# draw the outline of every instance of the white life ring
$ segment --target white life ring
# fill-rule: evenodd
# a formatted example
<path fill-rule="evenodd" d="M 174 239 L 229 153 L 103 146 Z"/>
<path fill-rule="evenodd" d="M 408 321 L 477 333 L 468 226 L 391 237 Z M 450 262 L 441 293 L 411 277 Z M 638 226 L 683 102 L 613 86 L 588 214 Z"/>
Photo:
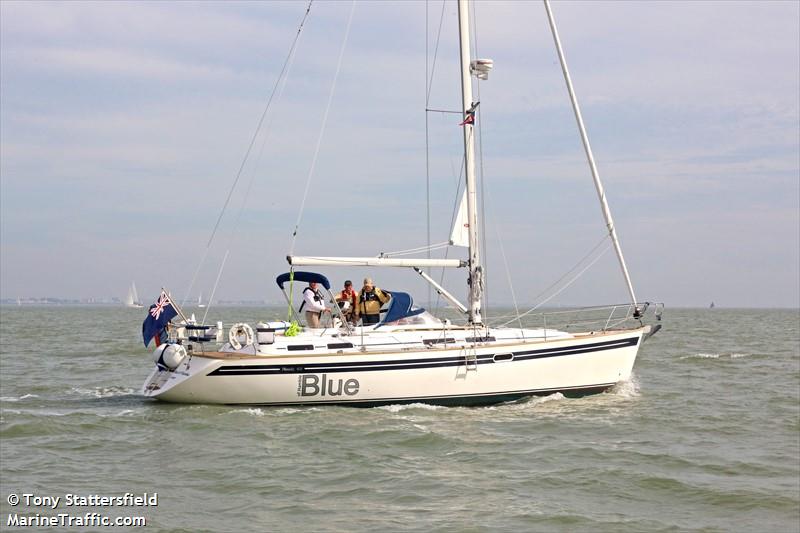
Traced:
<path fill-rule="evenodd" d="M 243 323 L 237 323 L 232 326 L 229 331 L 228 338 L 230 345 L 236 350 L 242 349 L 242 344 L 239 340 L 239 336 L 245 335 L 245 346 L 254 344 L 254 331 L 250 325 Z"/>

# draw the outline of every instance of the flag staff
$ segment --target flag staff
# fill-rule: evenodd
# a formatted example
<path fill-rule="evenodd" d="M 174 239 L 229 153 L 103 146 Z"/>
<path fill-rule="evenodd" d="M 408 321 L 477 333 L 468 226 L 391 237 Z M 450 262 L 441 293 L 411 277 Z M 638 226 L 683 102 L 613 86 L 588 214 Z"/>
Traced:
<path fill-rule="evenodd" d="M 173 300 L 170 292 L 162 286 L 162 291 L 167 294 L 170 304 L 174 307 L 176 311 L 187 324 L 190 322 L 184 314 L 182 310 L 177 303 Z"/>

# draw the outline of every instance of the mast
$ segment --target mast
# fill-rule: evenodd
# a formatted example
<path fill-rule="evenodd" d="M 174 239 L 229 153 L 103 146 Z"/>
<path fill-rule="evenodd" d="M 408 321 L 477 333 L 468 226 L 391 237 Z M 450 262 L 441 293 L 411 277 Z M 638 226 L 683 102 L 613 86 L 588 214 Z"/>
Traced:
<path fill-rule="evenodd" d="M 632 304 L 637 302 L 632 284 L 613 221 L 610 210 L 595 162 L 571 79 L 567 66 L 565 57 L 555 23 L 549 0 L 544 0 L 546 12 L 567 87 L 585 151 L 589 164 L 599 200 L 601 204 L 601 209 L 606 222 L 608 231 L 613 243 L 618 260 L 624 277 Z"/>
<path fill-rule="evenodd" d="M 482 324 L 480 308 L 483 288 L 483 271 L 480 261 L 480 255 L 478 233 L 477 198 L 475 178 L 475 165 L 474 120 L 468 120 L 475 114 L 474 103 L 472 99 L 472 83 L 470 69 L 470 46 L 469 5 L 468 0 L 459 0 L 458 4 L 459 22 L 459 31 L 462 93 L 462 108 L 464 120 L 463 126 L 468 228 L 469 254 L 469 280 L 468 319 L 471 324 Z"/>

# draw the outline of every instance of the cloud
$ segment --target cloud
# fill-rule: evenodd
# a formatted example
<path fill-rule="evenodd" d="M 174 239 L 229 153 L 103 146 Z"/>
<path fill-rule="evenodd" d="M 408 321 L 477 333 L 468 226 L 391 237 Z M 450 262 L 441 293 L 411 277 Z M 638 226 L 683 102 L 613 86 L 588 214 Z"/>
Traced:
<path fill-rule="evenodd" d="M 306 7 L 305 3 L 190 3 L 2 2 L 0 21 L 0 181 L 1 295 L 82 296 L 98 289 L 121 292 L 134 277 L 141 288 L 185 285 L 203 251 Z M 796 2 L 554 2 L 554 8 L 591 139 L 635 280 L 650 297 L 705 306 L 707 278 L 741 305 L 798 305 L 798 172 L 800 67 Z M 428 69 L 432 64 L 441 5 L 435 2 L 358 2 L 296 247 L 302 253 L 363 254 L 424 244 L 428 232 L 426 198 L 430 196 L 432 238 L 447 235 L 461 162 L 458 117 L 430 114 L 427 122 L 430 153 L 426 158 L 425 12 L 428 7 Z M 510 302 L 497 236 L 503 239 L 516 289 L 529 297 L 558 277 L 602 237 L 602 222 L 541 2 L 477 2 L 479 55 L 495 59 L 495 71 L 480 85 L 483 168 L 486 174 L 490 271 L 494 299 Z M 349 1 L 313 4 L 284 92 L 268 115 L 269 134 L 258 137 L 201 278 L 204 288 L 213 283 L 222 254 L 233 245 L 222 297 L 244 299 L 281 269 L 311 163 L 350 8 Z M 454 4 L 447 4 L 429 105 L 454 110 L 459 104 Z M 600 288 L 602 275 L 616 276 L 613 255 L 606 256 L 562 301 L 624 300 L 625 288 L 615 281 Z M 427 292 L 427 288 L 401 271 L 377 274 L 387 283 Z M 740 283 L 759 287 L 763 295 L 733 290 Z M 155 256 L 168 267 L 162 274 L 148 269 Z M 463 287 L 463 272 L 447 274 L 456 289 Z M 785 244 L 767 245 L 765 234 Z"/>
<path fill-rule="evenodd" d="M 152 81 L 187 81 L 199 83 L 208 82 L 222 76 L 229 76 L 232 70 L 216 65 L 193 65 L 147 53 L 128 50 L 67 48 L 56 47 L 52 48 L 24 48 L 8 53 L 18 64 L 37 64 L 37 69 L 60 70 L 73 73 L 97 74 L 127 78 L 142 78 Z"/>

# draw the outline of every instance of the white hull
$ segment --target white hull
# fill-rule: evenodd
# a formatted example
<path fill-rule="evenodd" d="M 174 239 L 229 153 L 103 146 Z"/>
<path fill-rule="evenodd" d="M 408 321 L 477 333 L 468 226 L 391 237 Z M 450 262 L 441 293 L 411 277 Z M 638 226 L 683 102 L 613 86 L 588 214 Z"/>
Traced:
<path fill-rule="evenodd" d="M 326 341 L 356 341 L 356 335 L 349 338 L 326 336 L 291 338 L 295 344 L 312 341 L 324 350 L 299 355 L 287 354 L 285 346 L 271 346 L 274 354 L 284 350 L 282 355 L 245 355 L 248 346 L 238 352 L 216 352 L 187 358 L 175 371 L 155 370 L 144 384 L 143 393 L 146 397 L 182 403 L 282 405 L 344 404 L 366 406 L 419 402 L 446 405 L 477 405 L 512 400 L 526 396 L 560 392 L 566 395 L 582 395 L 601 392 L 630 377 L 639 347 L 650 326 L 634 329 L 547 340 L 529 338 L 535 331 L 525 331 L 526 341 L 504 342 L 500 341 L 388 352 L 360 351 L 360 346 L 336 352 L 327 351 Z M 401 340 L 405 334 L 386 331 L 379 335 Z M 491 330 L 490 335 L 504 332 Z"/>

